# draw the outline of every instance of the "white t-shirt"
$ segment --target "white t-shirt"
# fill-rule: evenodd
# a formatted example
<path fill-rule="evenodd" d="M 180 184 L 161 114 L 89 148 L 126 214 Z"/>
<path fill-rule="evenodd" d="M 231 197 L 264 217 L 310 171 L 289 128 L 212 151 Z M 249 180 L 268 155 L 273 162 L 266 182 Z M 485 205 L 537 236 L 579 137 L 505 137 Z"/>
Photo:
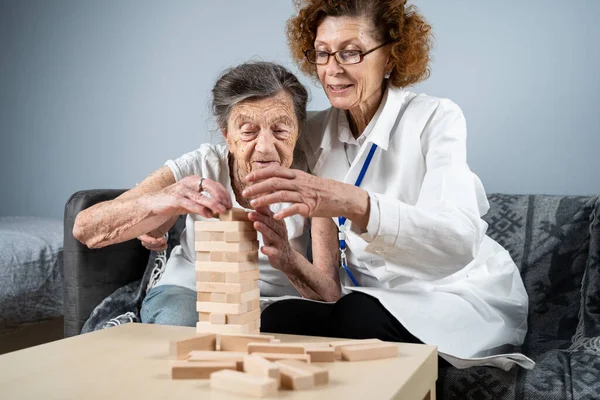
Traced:
<path fill-rule="evenodd" d="M 231 195 L 233 206 L 242 208 L 237 202 L 231 184 L 228 161 L 228 147 L 224 144 L 219 145 L 203 144 L 200 148 L 184 155 L 177 159 L 167 161 L 165 165 L 169 166 L 177 182 L 187 176 L 196 175 L 221 183 Z M 200 215 L 190 214 L 186 216 L 186 226 L 180 237 L 180 244 L 174 248 L 166 264 L 164 273 L 155 286 L 166 285 L 177 285 L 196 291 L 195 259 L 194 242 L 194 221 L 207 220 Z M 259 285 L 261 296 L 271 297 L 288 295 L 299 296 L 298 292 L 284 274 L 270 266 L 268 258 L 259 251 L 259 260 L 260 278 Z M 308 221 L 304 217 L 297 215 L 285 219 L 289 240 L 292 248 L 306 256 L 309 241 L 308 228 Z M 273 212 L 289 207 L 290 203 L 278 203 L 270 207 Z M 262 236 L 259 231 L 258 235 L 259 245 L 263 245 Z"/>

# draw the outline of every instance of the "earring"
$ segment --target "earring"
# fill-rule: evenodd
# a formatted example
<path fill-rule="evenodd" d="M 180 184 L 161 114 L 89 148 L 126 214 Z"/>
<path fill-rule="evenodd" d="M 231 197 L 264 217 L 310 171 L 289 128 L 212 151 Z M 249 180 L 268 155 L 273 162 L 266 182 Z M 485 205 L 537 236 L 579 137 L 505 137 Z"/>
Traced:
<path fill-rule="evenodd" d="M 384 74 L 384 79 L 389 79 L 391 75 L 391 71 L 390 73 L 389 71 Z"/>

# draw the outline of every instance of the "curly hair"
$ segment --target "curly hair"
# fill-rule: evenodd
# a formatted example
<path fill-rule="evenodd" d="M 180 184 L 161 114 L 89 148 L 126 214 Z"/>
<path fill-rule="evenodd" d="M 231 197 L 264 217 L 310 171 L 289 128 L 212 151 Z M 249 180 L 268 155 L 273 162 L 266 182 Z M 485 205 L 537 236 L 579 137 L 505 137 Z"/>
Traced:
<path fill-rule="evenodd" d="M 415 6 L 406 6 L 406 0 L 294 0 L 299 13 L 287 21 L 287 37 L 292 56 L 301 71 L 313 77 L 317 77 L 316 65 L 309 63 L 305 57 L 305 51 L 314 47 L 317 29 L 324 18 L 328 16 L 337 17 L 366 17 L 371 21 L 374 38 L 382 42 L 392 41 L 390 55 L 394 67 L 388 82 L 392 87 L 405 87 L 415 84 L 428 78 L 430 74 L 429 64 L 432 39 L 431 27 Z"/>

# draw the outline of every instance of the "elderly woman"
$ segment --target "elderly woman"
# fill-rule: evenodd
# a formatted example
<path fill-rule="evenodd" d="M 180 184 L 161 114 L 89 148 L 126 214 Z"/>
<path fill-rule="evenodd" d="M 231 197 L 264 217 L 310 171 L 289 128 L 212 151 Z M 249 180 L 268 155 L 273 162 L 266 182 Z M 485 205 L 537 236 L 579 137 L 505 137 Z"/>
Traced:
<path fill-rule="evenodd" d="M 302 71 L 319 80 L 332 107 L 309 117 L 305 136 L 301 140 L 313 176 L 301 171 L 273 166 L 250 173 L 245 179 L 252 184 L 243 193 L 255 208 L 284 201 L 295 204 L 274 215 L 278 220 L 294 215 L 332 218 L 339 230 L 344 293 L 351 292 L 333 305 L 289 299 L 269 306 L 262 314 L 263 331 L 358 338 L 377 337 L 385 340 L 436 344 L 442 357 L 459 368 L 477 364 L 508 368 L 516 363 L 528 368 L 534 363 L 521 354 L 501 354 L 523 342 L 527 327 L 528 298 L 518 270 L 507 251 L 486 235 L 487 224 L 481 219 L 489 207 L 482 184 L 466 163 L 466 123 L 460 108 L 449 100 L 409 92 L 405 88 L 427 77 L 430 45 L 430 27 L 414 7 L 405 6 L 405 1 L 347 0 L 309 0 L 300 2 L 298 15 L 288 21 L 288 38 L 292 54 Z"/>
<path fill-rule="evenodd" d="M 204 144 L 200 148 L 168 162 L 135 187 L 114 200 L 101 203 L 80 212 L 76 219 L 73 232 L 76 238 L 92 249 L 140 237 L 147 248 L 161 249 L 166 245 L 162 236 L 174 223 L 179 215 L 186 214 L 186 227 L 180 238 L 181 245 L 174 248 L 157 283 L 147 294 L 141 309 L 142 322 L 194 326 L 198 320 L 196 309 L 194 233 L 194 221 L 209 218 L 232 207 L 249 207 L 247 199 L 241 196 L 247 175 L 269 166 L 290 167 L 293 162 L 295 146 L 306 119 L 307 91 L 294 75 L 279 65 L 263 62 L 243 64 L 227 71 L 218 79 L 213 90 L 213 111 L 227 144 L 219 145 Z M 298 215 L 284 221 L 272 219 L 272 213 L 285 210 L 286 205 L 282 203 L 256 209 L 248 215 L 258 232 L 261 249 L 259 259 L 261 296 L 301 295 L 307 298 L 330 301 L 340 297 L 340 287 L 336 254 L 327 251 L 335 242 L 335 229 L 327 219 L 313 218 L 313 232 L 323 232 L 312 245 L 316 263 L 306 261 L 307 236 L 306 219 Z M 300 168 L 299 159 L 293 166 Z"/>

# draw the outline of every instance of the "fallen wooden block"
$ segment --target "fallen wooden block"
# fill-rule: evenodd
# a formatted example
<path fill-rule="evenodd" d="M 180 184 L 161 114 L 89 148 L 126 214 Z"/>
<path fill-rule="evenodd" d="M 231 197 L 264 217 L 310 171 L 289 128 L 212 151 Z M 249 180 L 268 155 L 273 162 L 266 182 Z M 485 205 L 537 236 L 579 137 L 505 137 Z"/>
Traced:
<path fill-rule="evenodd" d="M 219 219 L 222 221 L 249 221 L 248 216 L 249 211 L 239 208 L 233 208 L 229 210 L 228 210 L 223 213 L 219 214 Z"/>
<path fill-rule="evenodd" d="M 305 354 L 305 347 L 298 345 L 276 344 L 270 343 L 248 343 L 248 353 L 269 353 L 292 354 Z"/>
<path fill-rule="evenodd" d="M 195 241 L 195 251 L 200 252 L 245 252 L 254 250 L 258 250 L 258 241 L 228 242 L 219 242 Z"/>
<path fill-rule="evenodd" d="M 336 358 L 335 349 L 329 347 L 319 346 L 317 347 L 305 347 L 305 352 L 311 355 L 311 362 L 335 362 Z"/>
<path fill-rule="evenodd" d="M 241 334 L 245 334 L 251 331 L 255 330 L 254 325 L 244 324 L 245 325 L 229 324 L 214 324 L 207 322 L 199 321 L 196 325 L 196 331 L 199 333 L 220 333 Z"/>
<path fill-rule="evenodd" d="M 186 359 L 190 351 L 197 350 L 208 350 L 212 351 L 216 350 L 217 339 L 215 334 L 202 334 L 183 340 L 171 340 L 169 346 L 170 359 Z"/>
<path fill-rule="evenodd" d="M 297 365 L 277 361 L 275 364 L 279 366 L 280 372 L 280 385 L 281 389 L 298 390 L 312 389 L 315 385 L 315 377 L 313 373 L 297 367 Z"/>
<path fill-rule="evenodd" d="M 254 355 L 245 355 L 243 362 L 243 371 L 251 375 L 260 376 L 266 376 L 275 379 L 279 382 L 280 378 L 279 366 L 272 362 L 267 360 L 262 357 Z"/>
<path fill-rule="evenodd" d="M 334 348 L 337 357 L 341 357 L 341 351 L 342 347 L 371 344 L 379 344 L 384 342 L 378 339 L 362 339 L 358 340 L 347 340 L 335 341 L 329 342 L 329 346 Z"/>
<path fill-rule="evenodd" d="M 272 396 L 277 394 L 278 384 L 274 378 L 255 376 L 236 371 L 224 370 L 211 374 L 210 379 L 210 384 L 211 388 L 238 394 L 248 395 L 258 397 Z"/>
<path fill-rule="evenodd" d="M 249 221 L 196 221 L 194 227 L 195 232 L 230 232 L 251 231 L 255 230 L 253 226 L 253 222 Z"/>
<path fill-rule="evenodd" d="M 311 362 L 311 356 L 308 354 L 301 354 L 279 353 L 261 353 L 257 352 L 255 353 L 251 353 L 263 357 L 270 361 L 277 361 L 287 359 L 292 359 L 309 363 Z"/>
<path fill-rule="evenodd" d="M 303 362 L 296 360 L 291 360 L 281 360 L 277 361 L 276 365 L 280 365 L 284 364 L 295 368 L 301 370 L 305 371 L 313 375 L 315 385 L 321 385 L 329 383 L 329 372 L 327 369 L 311 364 Z"/>
<path fill-rule="evenodd" d="M 348 361 L 360 361 L 377 359 L 398 357 L 399 352 L 398 345 L 391 343 L 382 343 L 378 344 L 371 344 L 347 346 L 341 348 L 342 359 Z"/>
<path fill-rule="evenodd" d="M 268 343 L 274 340 L 274 336 L 266 335 L 236 335 L 219 334 L 217 337 L 217 349 L 221 351 L 234 351 L 247 353 L 247 348 L 249 343 L 258 342 L 264 343 Z"/>
<path fill-rule="evenodd" d="M 191 351 L 188 356 L 187 361 L 190 362 L 203 362 L 222 361 L 235 362 L 236 364 L 237 370 L 242 371 L 243 369 L 243 358 L 248 354 L 244 352 L 222 351 Z"/>
<path fill-rule="evenodd" d="M 208 379 L 213 372 L 227 369 L 230 370 L 236 370 L 237 366 L 236 362 L 230 361 L 221 361 L 219 362 L 182 362 L 172 365 L 171 375 L 172 379 Z"/>
<path fill-rule="evenodd" d="M 236 273 L 254 270 L 259 270 L 258 262 L 254 261 L 229 262 L 209 261 L 208 258 L 204 261 L 198 259 L 198 255 L 203 253 L 196 253 L 197 256 L 195 266 L 196 271 L 218 272 L 227 273 Z M 210 253 L 205 253 L 209 255 L 206 257 L 210 257 Z"/>

